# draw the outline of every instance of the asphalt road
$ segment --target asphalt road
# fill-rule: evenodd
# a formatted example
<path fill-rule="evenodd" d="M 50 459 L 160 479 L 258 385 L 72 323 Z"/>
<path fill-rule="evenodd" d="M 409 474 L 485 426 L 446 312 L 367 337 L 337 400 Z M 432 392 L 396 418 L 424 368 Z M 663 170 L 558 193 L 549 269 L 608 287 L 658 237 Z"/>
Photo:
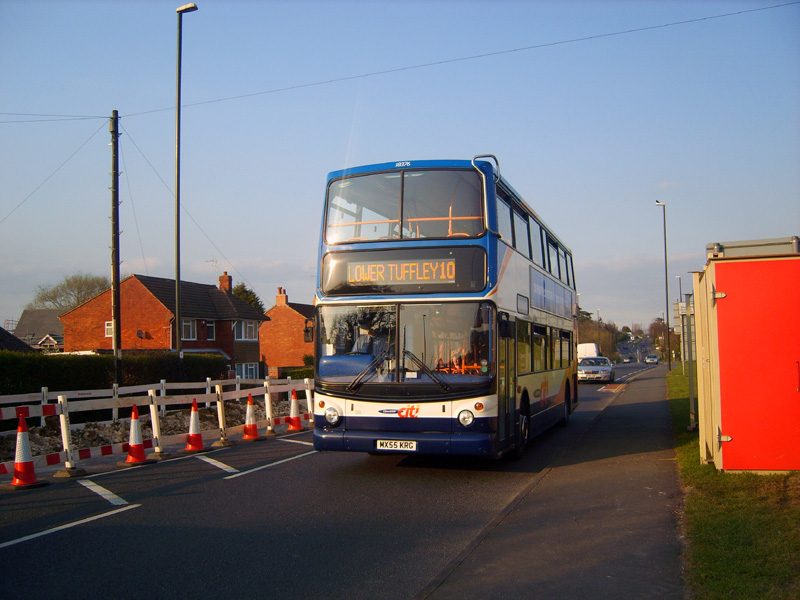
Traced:
<path fill-rule="evenodd" d="M 681 598 L 680 547 L 675 516 L 679 490 L 674 467 L 664 393 L 664 369 L 625 364 L 617 372 L 624 385 L 604 390 L 597 384 L 580 385 L 581 404 L 567 429 L 553 429 L 531 442 L 526 456 L 518 462 L 414 456 L 382 456 L 313 452 L 310 431 L 125 470 L 114 469 L 117 459 L 86 465 L 92 475 L 82 480 L 59 480 L 44 488 L 0 493 L 0 562 L 4 568 L 3 598 L 209 598 L 213 597 L 406 599 L 413 598 Z M 631 384 L 624 384 L 626 373 L 642 370 Z"/>

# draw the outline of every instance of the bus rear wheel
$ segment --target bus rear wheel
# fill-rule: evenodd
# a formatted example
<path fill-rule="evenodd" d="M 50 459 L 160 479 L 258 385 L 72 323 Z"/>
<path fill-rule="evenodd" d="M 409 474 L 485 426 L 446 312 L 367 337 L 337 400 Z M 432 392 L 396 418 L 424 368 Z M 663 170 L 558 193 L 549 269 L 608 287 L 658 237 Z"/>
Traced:
<path fill-rule="evenodd" d="M 571 409 L 571 395 L 570 390 L 568 385 L 565 392 L 564 409 L 564 413 L 562 418 L 559 424 L 562 427 L 567 427 L 569 423 L 570 419 Z"/>

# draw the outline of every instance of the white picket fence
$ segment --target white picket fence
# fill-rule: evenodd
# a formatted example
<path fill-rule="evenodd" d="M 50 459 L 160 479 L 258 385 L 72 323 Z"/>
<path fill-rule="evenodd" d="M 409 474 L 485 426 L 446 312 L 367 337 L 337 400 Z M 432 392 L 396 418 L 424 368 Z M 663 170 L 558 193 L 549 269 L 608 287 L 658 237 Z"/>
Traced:
<path fill-rule="evenodd" d="M 71 440 L 71 431 L 77 426 L 70 425 L 70 415 L 83 411 L 112 410 L 112 420 L 117 421 L 119 408 L 149 406 L 153 438 L 145 441 L 145 447 L 160 453 L 164 445 L 185 440 L 186 435 L 161 437 L 160 420 L 167 405 L 172 406 L 192 405 L 193 399 L 209 408 L 216 402 L 220 441 L 225 443 L 229 434 L 239 432 L 245 425 L 226 427 L 225 402 L 246 400 L 251 394 L 255 402 L 264 402 L 266 420 L 257 425 L 271 429 L 282 421 L 272 415 L 272 394 L 297 392 L 298 401 L 305 401 L 307 412 L 301 416 L 305 420 L 311 420 L 313 412 L 312 403 L 313 380 L 294 381 L 290 378 L 281 380 L 247 380 L 238 378 L 234 379 L 214 380 L 208 379 L 204 382 L 170 383 L 163 380 L 156 384 L 122 387 L 115 385 L 112 389 L 63 391 L 53 392 L 43 387 L 40 393 L 0 396 L 0 420 L 13 424 L 14 430 L 19 417 L 40 419 L 42 426 L 46 416 L 59 416 L 63 451 L 34 457 L 34 466 L 64 463 L 65 469 L 74 469 L 77 461 L 112 453 L 127 452 L 127 444 L 117 444 L 103 447 L 75 450 Z M 14 461 L 0 462 L 0 474 L 13 472 Z"/>

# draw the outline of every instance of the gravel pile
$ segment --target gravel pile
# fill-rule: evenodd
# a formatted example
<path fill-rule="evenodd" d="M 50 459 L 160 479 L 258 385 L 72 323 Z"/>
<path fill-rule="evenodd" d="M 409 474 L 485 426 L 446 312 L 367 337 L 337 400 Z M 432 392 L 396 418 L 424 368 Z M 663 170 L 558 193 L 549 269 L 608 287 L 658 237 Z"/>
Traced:
<path fill-rule="evenodd" d="M 87 422 L 79 429 L 72 429 L 72 442 L 76 450 L 113 444 L 128 442 L 130 431 L 130 421 L 126 419 L 115 423 L 99 423 Z M 32 427 L 28 425 L 30 447 L 33 456 L 63 451 L 63 447 L 58 417 L 47 417 L 45 427 Z M 176 435 L 189 432 L 190 420 L 190 408 L 170 412 L 160 418 L 161 432 L 162 436 Z M 230 427 L 245 424 L 247 402 L 225 402 L 226 426 Z M 198 412 L 201 431 L 219 428 L 216 405 L 213 401 L 210 408 L 198 406 Z M 10 461 L 15 459 L 17 433 L 0 436 L 0 462 Z M 139 407 L 139 418 L 144 439 L 152 438 L 149 409 Z M 272 403 L 273 417 L 285 416 L 289 414 L 289 401 L 283 400 Z M 264 420 L 266 416 L 263 403 L 254 402 L 255 420 Z"/>

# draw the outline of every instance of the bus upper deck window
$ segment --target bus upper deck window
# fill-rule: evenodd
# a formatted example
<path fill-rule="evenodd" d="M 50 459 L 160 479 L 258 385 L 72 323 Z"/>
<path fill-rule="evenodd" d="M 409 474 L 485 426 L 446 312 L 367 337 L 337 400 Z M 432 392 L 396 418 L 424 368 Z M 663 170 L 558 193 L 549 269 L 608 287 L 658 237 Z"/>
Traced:
<path fill-rule="evenodd" d="M 431 170 L 429 171 L 409 171 L 404 173 L 403 186 L 403 237 L 414 238 L 442 238 L 475 237 L 483 233 L 483 217 L 480 179 L 475 172 L 459 170 Z"/>

